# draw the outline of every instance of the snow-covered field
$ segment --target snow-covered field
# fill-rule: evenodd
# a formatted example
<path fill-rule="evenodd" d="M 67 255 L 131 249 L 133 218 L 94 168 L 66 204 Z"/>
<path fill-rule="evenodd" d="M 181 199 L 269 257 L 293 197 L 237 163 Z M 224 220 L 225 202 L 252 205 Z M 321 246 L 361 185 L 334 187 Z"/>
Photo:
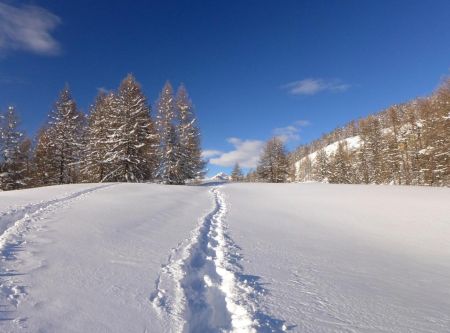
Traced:
<path fill-rule="evenodd" d="M 0 193 L 0 332 L 281 332 L 450 332 L 450 188 L 441 188 L 312 184 L 214 184 L 199 186 L 168 186 L 149 184 L 88 184 L 60 186 Z"/>

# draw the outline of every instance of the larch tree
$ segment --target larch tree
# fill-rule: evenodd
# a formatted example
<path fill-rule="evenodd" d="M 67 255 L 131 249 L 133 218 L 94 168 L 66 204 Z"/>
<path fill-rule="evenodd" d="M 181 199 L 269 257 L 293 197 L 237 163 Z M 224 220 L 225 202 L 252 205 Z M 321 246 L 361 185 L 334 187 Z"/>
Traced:
<path fill-rule="evenodd" d="M 33 171 L 32 182 L 33 186 L 42 186 L 51 184 L 54 179 L 57 172 L 57 167 L 54 162 L 55 158 L 55 150 L 49 149 L 51 137 L 50 139 L 48 128 L 44 127 L 40 129 L 36 139 L 36 145 L 34 150 L 33 163 Z"/>
<path fill-rule="evenodd" d="M 112 167 L 109 173 L 103 177 L 102 181 L 113 181 L 138 182 L 150 179 L 154 171 L 153 161 L 156 154 L 156 137 L 154 127 L 150 117 L 150 108 L 144 95 L 139 85 L 130 73 L 122 82 L 117 93 L 111 101 L 112 105 L 109 126 L 109 131 L 106 142 L 108 150 L 103 161 Z"/>
<path fill-rule="evenodd" d="M 82 169 L 83 179 L 87 181 L 98 182 L 102 182 L 107 174 L 110 172 L 109 165 L 106 161 L 106 155 L 108 151 L 108 135 L 111 128 L 112 102 L 115 97 L 112 93 L 108 95 L 102 92 L 100 92 L 90 110 L 88 121 L 88 127 L 86 133 L 86 144 Z"/>
<path fill-rule="evenodd" d="M 243 181 L 243 174 L 241 169 L 239 165 L 239 163 L 236 163 L 233 168 L 231 175 L 231 180 L 234 182 L 238 182 Z"/>
<path fill-rule="evenodd" d="M 46 176 L 47 184 L 61 184 L 74 183 L 78 181 L 79 171 L 79 164 L 83 148 L 83 142 L 82 142 L 85 119 L 84 115 L 79 111 L 67 85 L 61 92 L 59 97 L 54 107 L 49 116 L 48 126 L 45 132 L 46 140 L 42 141 L 41 144 L 46 144 L 46 147 L 39 147 L 50 151 L 44 154 L 53 157 L 46 162 L 50 163 L 46 168 L 48 171 Z"/>
<path fill-rule="evenodd" d="M 23 141 L 23 133 L 18 128 L 19 124 L 19 120 L 14 107 L 10 106 L 0 120 L 0 189 L 5 190 L 13 190 L 26 186 L 25 179 L 26 167 L 24 159 L 21 153 L 21 148 Z"/>
<path fill-rule="evenodd" d="M 182 83 L 177 92 L 175 104 L 176 106 L 176 115 L 178 116 L 177 131 L 179 142 L 179 159 L 180 157 L 179 165 L 182 182 L 202 177 L 204 173 L 205 162 L 203 160 L 201 154 L 200 133 L 193 109 L 192 103 L 185 87 Z"/>
<path fill-rule="evenodd" d="M 351 183 L 351 174 L 352 170 L 348 151 L 345 142 L 339 142 L 336 152 L 331 158 L 331 170 L 329 178 L 330 183 L 340 183 L 347 184 Z"/>
<path fill-rule="evenodd" d="M 158 151 L 158 163 L 157 178 L 162 182 L 168 184 L 179 184 L 183 182 L 183 179 L 180 162 L 181 159 L 179 147 L 179 139 L 176 126 L 177 115 L 176 114 L 177 111 L 173 91 L 171 84 L 167 81 L 162 90 L 158 99 L 156 109 L 157 107 L 156 125 L 158 133 L 159 144 Z"/>
<path fill-rule="evenodd" d="M 26 187 L 32 187 L 32 180 L 34 171 L 33 158 L 33 145 L 32 141 L 28 136 L 24 136 L 19 148 L 19 160 L 22 166 L 22 180 Z"/>
<path fill-rule="evenodd" d="M 317 153 L 316 155 L 315 162 L 314 160 L 312 171 L 314 180 L 319 181 L 328 181 L 329 175 L 330 177 L 329 163 L 329 159 L 327 154 L 324 149 L 320 149 Z"/>
<path fill-rule="evenodd" d="M 278 137 L 274 137 L 267 142 L 263 150 L 257 169 L 258 174 L 258 178 L 263 181 L 274 183 L 281 183 L 286 182 L 288 175 L 288 163 L 286 151 L 282 140 Z"/>

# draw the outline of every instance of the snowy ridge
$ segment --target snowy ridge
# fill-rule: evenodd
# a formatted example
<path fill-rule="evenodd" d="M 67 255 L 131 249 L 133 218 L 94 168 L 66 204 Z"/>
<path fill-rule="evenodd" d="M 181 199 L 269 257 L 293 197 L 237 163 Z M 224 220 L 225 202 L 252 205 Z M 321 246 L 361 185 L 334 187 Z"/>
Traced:
<path fill-rule="evenodd" d="M 150 298 L 159 315 L 166 319 L 171 319 L 172 326 L 169 330 L 175 332 L 280 332 L 287 329 L 283 321 L 272 318 L 260 310 L 258 306 L 258 297 L 266 292 L 258 281 L 258 277 L 243 274 L 240 262 L 243 258 L 239 253 L 240 248 L 236 245 L 228 234 L 224 219 L 227 212 L 226 200 L 217 186 L 210 190 L 214 199 L 214 207 L 192 234 L 188 244 L 183 247 L 182 243 L 172 250 L 167 264 L 162 267 L 161 272 L 155 283 L 156 289 Z"/>
<path fill-rule="evenodd" d="M 15 253 L 20 250 L 24 241 L 23 236 L 33 228 L 39 230 L 40 226 L 33 226 L 34 222 L 44 219 L 44 215 L 62 207 L 69 202 L 82 197 L 92 192 L 113 185 L 103 185 L 81 191 L 75 192 L 63 197 L 11 209 L 0 214 L 0 226 L 2 226 L 2 232 L 0 235 L 0 250 L 2 266 L 0 270 L 0 296 L 1 306 L 9 310 L 4 310 L 12 313 L 26 294 L 25 286 L 19 285 L 20 281 L 15 278 L 21 274 L 7 268 L 6 261 L 15 260 Z M 24 319 L 16 319 L 16 323 L 21 323 Z"/>

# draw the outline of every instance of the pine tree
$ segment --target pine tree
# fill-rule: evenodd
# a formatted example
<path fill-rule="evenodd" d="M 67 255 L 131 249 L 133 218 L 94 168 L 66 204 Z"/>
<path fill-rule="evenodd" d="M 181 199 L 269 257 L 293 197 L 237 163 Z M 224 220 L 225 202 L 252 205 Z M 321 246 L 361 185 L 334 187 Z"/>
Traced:
<path fill-rule="evenodd" d="M 241 169 L 238 163 L 237 162 L 234 166 L 234 167 L 231 174 L 231 180 L 234 182 L 239 182 L 243 180 L 243 174 Z"/>
<path fill-rule="evenodd" d="M 288 164 L 286 152 L 283 142 L 277 137 L 274 137 L 267 142 L 262 153 L 257 170 L 259 179 L 263 181 L 275 183 L 281 183 L 286 181 L 288 174 Z"/>
<path fill-rule="evenodd" d="M 79 171 L 79 163 L 83 148 L 82 139 L 85 119 L 82 113 L 78 111 L 76 104 L 67 85 L 61 92 L 53 110 L 50 114 L 48 127 L 44 134 L 48 137 L 40 143 L 48 146 L 40 148 L 50 150 L 44 154 L 54 157 L 47 162 L 51 164 L 46 166 L 46 184 L 61 184 L 74 183 L 78 181 Z"/>
<path fill-rule="evenodd" d="M 3 190 L 14 190 L 25 186 L 25 178 L 26 168 L 21 153 L 21 148 L 23 141 L 23 133 L 18 130 L 18 124 L 19 120 L 14 107 L 10 106 L 1 120 L 0 133 L 0 150 L 1 154 L 0 159 L 0 188 Z"/>
<path fill-rule="evenodd" d="M 183 183 L 187 180 L 198 178 L 203 176 L 205 164 L 201 157 L 200 136 L 199 130 L 197 125 L 197 121 L 194 115 L 192 103 L 189 97 L 186 89 L 184 85 L 181 85 L 177 91 L 176 100 L 177 115 L 178 117 L 177 131 L 179 140 L 180 161 L 179 162 L 181 177 Z"/>
<path fill-rule="evenodd" d="M 109 124 L 109 129 L 106 142 L 108 150 L 102 163 L 109 164 L 111 171 L 101 180 L 110 181 L 140 182 L 151 178 L 154 171 L 154 161 L 156 154 L 156 137 L 154 127 L 150 117 L 150 110 L 145 97 L 139 85 L 130 73 L 122 82 L 117 93 L 111 100 L 111 114 Z"/>

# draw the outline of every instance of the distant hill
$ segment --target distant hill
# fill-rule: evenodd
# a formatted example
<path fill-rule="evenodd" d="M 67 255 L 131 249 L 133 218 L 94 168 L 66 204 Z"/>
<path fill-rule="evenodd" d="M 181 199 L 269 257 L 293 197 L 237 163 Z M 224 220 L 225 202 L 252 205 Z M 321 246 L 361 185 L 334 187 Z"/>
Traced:
<path fill-rule="evenodd" d="M 430 96 L 413 100 L 404 104 L 394 105 L 378 113 L 359 120 L 355 120 L 324 135 L 319 139 L 298 148 L 290 155 L 291 167 L 294 180 L 299 182 L 310 181 L 316 181 L 336 183 L 358 183 L 450 186 L 450 79 L 448 79 Z"/>

